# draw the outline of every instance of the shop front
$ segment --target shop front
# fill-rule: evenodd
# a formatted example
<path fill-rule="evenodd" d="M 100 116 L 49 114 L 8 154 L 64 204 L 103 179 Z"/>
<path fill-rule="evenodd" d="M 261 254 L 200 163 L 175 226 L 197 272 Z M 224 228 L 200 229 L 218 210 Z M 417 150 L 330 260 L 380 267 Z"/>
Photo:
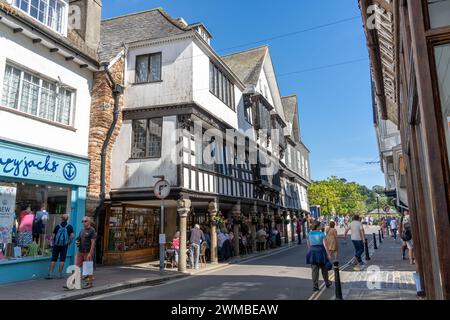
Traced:
<path fill-rule="evenodd" d="M 119 206 L 111 206 L 107 208 L 107 221 L 105 230 L 103 263 L 107 265 L 119 265 L 137 263 L 151 260 L 152 258 L 157 259 L 159 255 L 159 248 L 160 212 L 159 208 L 144 206 L 123 204 Z"/>
<path fill-rule="evenodd" d="M 85 213 L 86 188 L 88 181 L 88 173 L 89 161 L 83 158 L 66 155 L 55 152 L 0 140 L 0 284 L 32 279 L 43 277 L 47 274 L 51 256 L 51 238 L 54 227 L 60 223 L 62 214 L 69 214 L 70 218 L 69 223 L 72 224 L 76 233 L 80 231 L 82 217 Z M 74 264 L 75 245 L 73 243 L 69 248 L 66 267 Z"/>

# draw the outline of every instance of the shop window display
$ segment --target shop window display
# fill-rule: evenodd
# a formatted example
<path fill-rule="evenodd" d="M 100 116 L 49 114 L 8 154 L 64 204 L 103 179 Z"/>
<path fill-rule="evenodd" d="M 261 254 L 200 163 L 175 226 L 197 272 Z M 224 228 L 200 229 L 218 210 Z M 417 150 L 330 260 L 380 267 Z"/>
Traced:
<path fill-rule="evenodd" d="M 109 224 L 108 247 L 108 251 L 128 251 L 146 249 L 151 247 L 158 246 L 159 224 L 159 210 L 147 208 L 116 207 L 112 207 L 110 211 Z"/>
<path fill-rule="evenodd" d="M 66 213 L 69 193 L 70 189 L 58 186 L 29 184 L 23 183 L 13 183 L 4 181 L 0 181 L 0 261 L 38 257 L 51 255 L 51 248 L 50 244 L 53 228 L 59 223 L 61 215 Z"/>

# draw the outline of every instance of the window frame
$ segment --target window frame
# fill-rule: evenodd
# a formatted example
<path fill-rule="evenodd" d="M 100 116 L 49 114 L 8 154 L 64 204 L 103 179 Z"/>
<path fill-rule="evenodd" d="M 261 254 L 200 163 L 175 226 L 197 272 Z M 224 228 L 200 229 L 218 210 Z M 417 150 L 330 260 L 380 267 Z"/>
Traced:
<path fill-rule="evenodd" d="M 148 54 L 136 55 L 135 58 L 135 80 L 134 84 L 136 85 L 152 83 L 162 82 L 162 51 L 158 51 L 160 52 L 146 53 Z M 138 81 L 138 71 L 137 73 L 138 67 L 138 59 L 142 57 L 147 57 L 147 80 L 145 81 Z M 155 80 L 150 80 L 152 67 L 151 66 L 151 61 L 152 61 L 151 57 L 158 55 L 159 55 L 159 79 Z"/>
<path fill-rule="evenodd" d="M 160 159 L 162 156 L 162 145 L 163 131 L 164 117 L 152 117 L 154 118 L 134 119 L 132 120 L 131 141 L 130 159 L 134 160 L 153 159 Z M 149 131 L 150 120 L 160 119 L 160 146 L 158 155 L 150 156 L 149 153 L 149 145 L 150 129 Z M 135 131 L 134 126 L 135 121 L 145 121 L 145 147 L 144 156 L 142 157 L 135 156 L 134 147 L 135 143 L 135 139 L 134 135 Z"/>
<path fill-rule="evenodd" d="M 50 78 L 43 76 L 40 74 L 25 67 L 23 67 L 11 61 L 7 60 L 5 64 L 3 79 L 3 83 L 1 89 L 0 106 L 15 113 L 54 125 L 61 125 L 67 127 L 73 127 L 74 123 L 75 113 L 74 114 L 77 90 L 64 84 L 59 84 L 59 82 Z M 9 106 L 2 103 L 4 96 L 7 93 L 4 91 L 6 70 L 9 66 L 14 70 L 18 70 L 20 74 L 18 85 L 18 90 L 16 96 L 15 108 Z M 37 95 L 36 110 L 35 115 L 32 111 L 34 107 L 30 104 L 31 96 L 28 97 L 29 103 L 27 106 L 27 111 L 21 110 L 22 106 L 22 100 L 24 81 L 30 82 L 25 79 L 25 75 L 30 75 L 32 80 L 34 78 L 38 79 L 38 84 L 34 84 L 38 86 Z M 40 115 L 41 113 L 43 89 L 48 90 L 47 88 L 44 88 L 44 82 L 55 86 L 54 97 L 54 113 L 52 119 L 49 119 Z M 68 112 L 68 119 L 67 123 L 61 121 L 57 121 L 58 108 L 60 104 L 61 100 L 60 94 L 61 90 L 70 93 L 70 104 Z"/>
<path fill-rule="evenodd" d="M 26 13 L 30 17 L 34 20 L 48 28 L 62 35 L 67 36 L 67 30 L 69 10 L 69 5 L 68 1 L 62 0 L 54 0 L 57 9 L 58 3 L 62 4 L 62 9 L 63 11 L 61 17 L 61 21 L 56 20 L 57 15 L 55 9 L 55 26 L 49 25 L 50 0 L 39 0 L 37 11 L 37 15 L 39 18 L 40 11 L 40 7 L 41 2 L 46 2 L 46 6 L 45 17 L 44 22 L 35 17 L 31 13 L 31 9 L 32 5 L 31 4 L 32 0 L 13 0 L 13 6 L 22 12 Z M 27 10 L 25 11 L 22 7 L 22 1 L 28 1 Z M 60 26 L 60 30 L 58 30 L 58 26 Z"/>
<path fill-rule="evenodd" d="M 209 79 L 209 92 L 212 94 L 231 109 L 236 112 L 236 108 L 234 98 L 234 83 L 227 77 L 223 71 L 221 71 L 219 67 L 210 60 L 210 65 L 209 77 L 213 76 L 214 80 Z"/>
<path fill-rule="evenodd" d="M 424 18 L 425 28 L 427 32 L 441 32 L 441 30 L 450 30 L 450 23 L 444 26 L 432 27 L 432 19 L 429 8 L 429 0 L 423 0 L 422 3 L 422 9 L 424 14 Z"/>

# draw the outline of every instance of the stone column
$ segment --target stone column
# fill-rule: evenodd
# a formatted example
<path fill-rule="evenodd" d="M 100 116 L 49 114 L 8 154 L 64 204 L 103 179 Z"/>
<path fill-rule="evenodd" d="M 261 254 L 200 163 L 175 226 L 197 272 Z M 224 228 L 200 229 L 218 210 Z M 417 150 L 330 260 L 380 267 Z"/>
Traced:
<path fill-rule="evenodd" d="M 238 257 L 240 256 L 239 239 L 239 224 L 235 223 L 233 223 L 234 242 L 235 252 L 235 256 Z M 233 218 L 234 222 L 237 220 L 240 220 L 241 212 L 241 207 L 240 202 L 239 200 L 237 204 L 233 206 L 232 211 Z"/>
<path fill-rule="evenodd" d="M 295 242 L 296 238 L 296 228 L 294 226 L 294 222 L 293 224 L 295 215 L 294 213 L 291 213 L 291 222 L 290 227 L 291 225 L 292 238 L 292 242 Z"/>
<path fill-rule="evenodd" d="M 256 252 L 257 247 L 256 246 L 256 231 L 257 225 L 252 222 L 251 225 L 252 244 L 252 251 L 255 252 Z M 256 202 L 255 202 L 250 212 L 250 216 L 251 220 L 252 221 L 257 218 L 258 214 Z"/>
<path fill-rule="evenodd" d="M 182 199 L 178 200 L 177 207 L 177 211 L 179 215 L 180 219 L 180 249 L 179 256 L 178 271 L 182 272 L 186 272 L 186 263 L 187 257 L 186 253 L 187 223 L 187 216 L 191 209 L 191 201 L 188 199 Z"/>
<path fill-rule="evenodd" d="M 210 201 L 208 206 L 208 210 L 210 217 L 211 222 L 210 233 L 211 244 L 210 248 L 211 254 L 211 262 L 212 264 L 216 264 L 218 263 L 217 244 L 218 241 L 217 236 L 217 232 L 216 228 L 217 224 L 215 221 L 213 221 L 217 214 L 217 204 L 216 200 L 211 200 L 213 201 Z"/>

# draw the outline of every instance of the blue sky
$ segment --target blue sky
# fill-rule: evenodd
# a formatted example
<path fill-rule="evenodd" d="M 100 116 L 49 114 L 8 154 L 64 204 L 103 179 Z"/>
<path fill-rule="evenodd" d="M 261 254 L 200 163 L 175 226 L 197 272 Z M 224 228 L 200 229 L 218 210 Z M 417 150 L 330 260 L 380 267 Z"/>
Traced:
<path fill-rule="evenodd" d="M 277 39 L 252 43 L 257 41 L 354 17 L 361 15 L 356 0 L 225 0 L 103 0 L 103 19 L 156 7 L 161 7 L 173 17 L 183 17 L 188 23 L 203 22 L 213 36 L 212 45 L 221 55 L 265 44 L 269 45 L 276 72 L 279 76 L 277 80 L 282 95 L 298 94 L 299 100 L 299 109 L 302 138 L 310 150 L 311 171 L 313 180 L 324 179 L 333 174 L 369 186 L 385 184 L 379 165 L 368 165 L 364 162 L 378 160 L 378 153 L 372 117 L 369 63 L 361 19 L 357 18 L 338 24 Z M 360 61 L 331 68 L 308 70 L 354 60 Z M 245 45 L 231 50 L 222 50 L 241 45 Z M 285 74 L 296 71 L 303 71 L 299 73 Z"/>

